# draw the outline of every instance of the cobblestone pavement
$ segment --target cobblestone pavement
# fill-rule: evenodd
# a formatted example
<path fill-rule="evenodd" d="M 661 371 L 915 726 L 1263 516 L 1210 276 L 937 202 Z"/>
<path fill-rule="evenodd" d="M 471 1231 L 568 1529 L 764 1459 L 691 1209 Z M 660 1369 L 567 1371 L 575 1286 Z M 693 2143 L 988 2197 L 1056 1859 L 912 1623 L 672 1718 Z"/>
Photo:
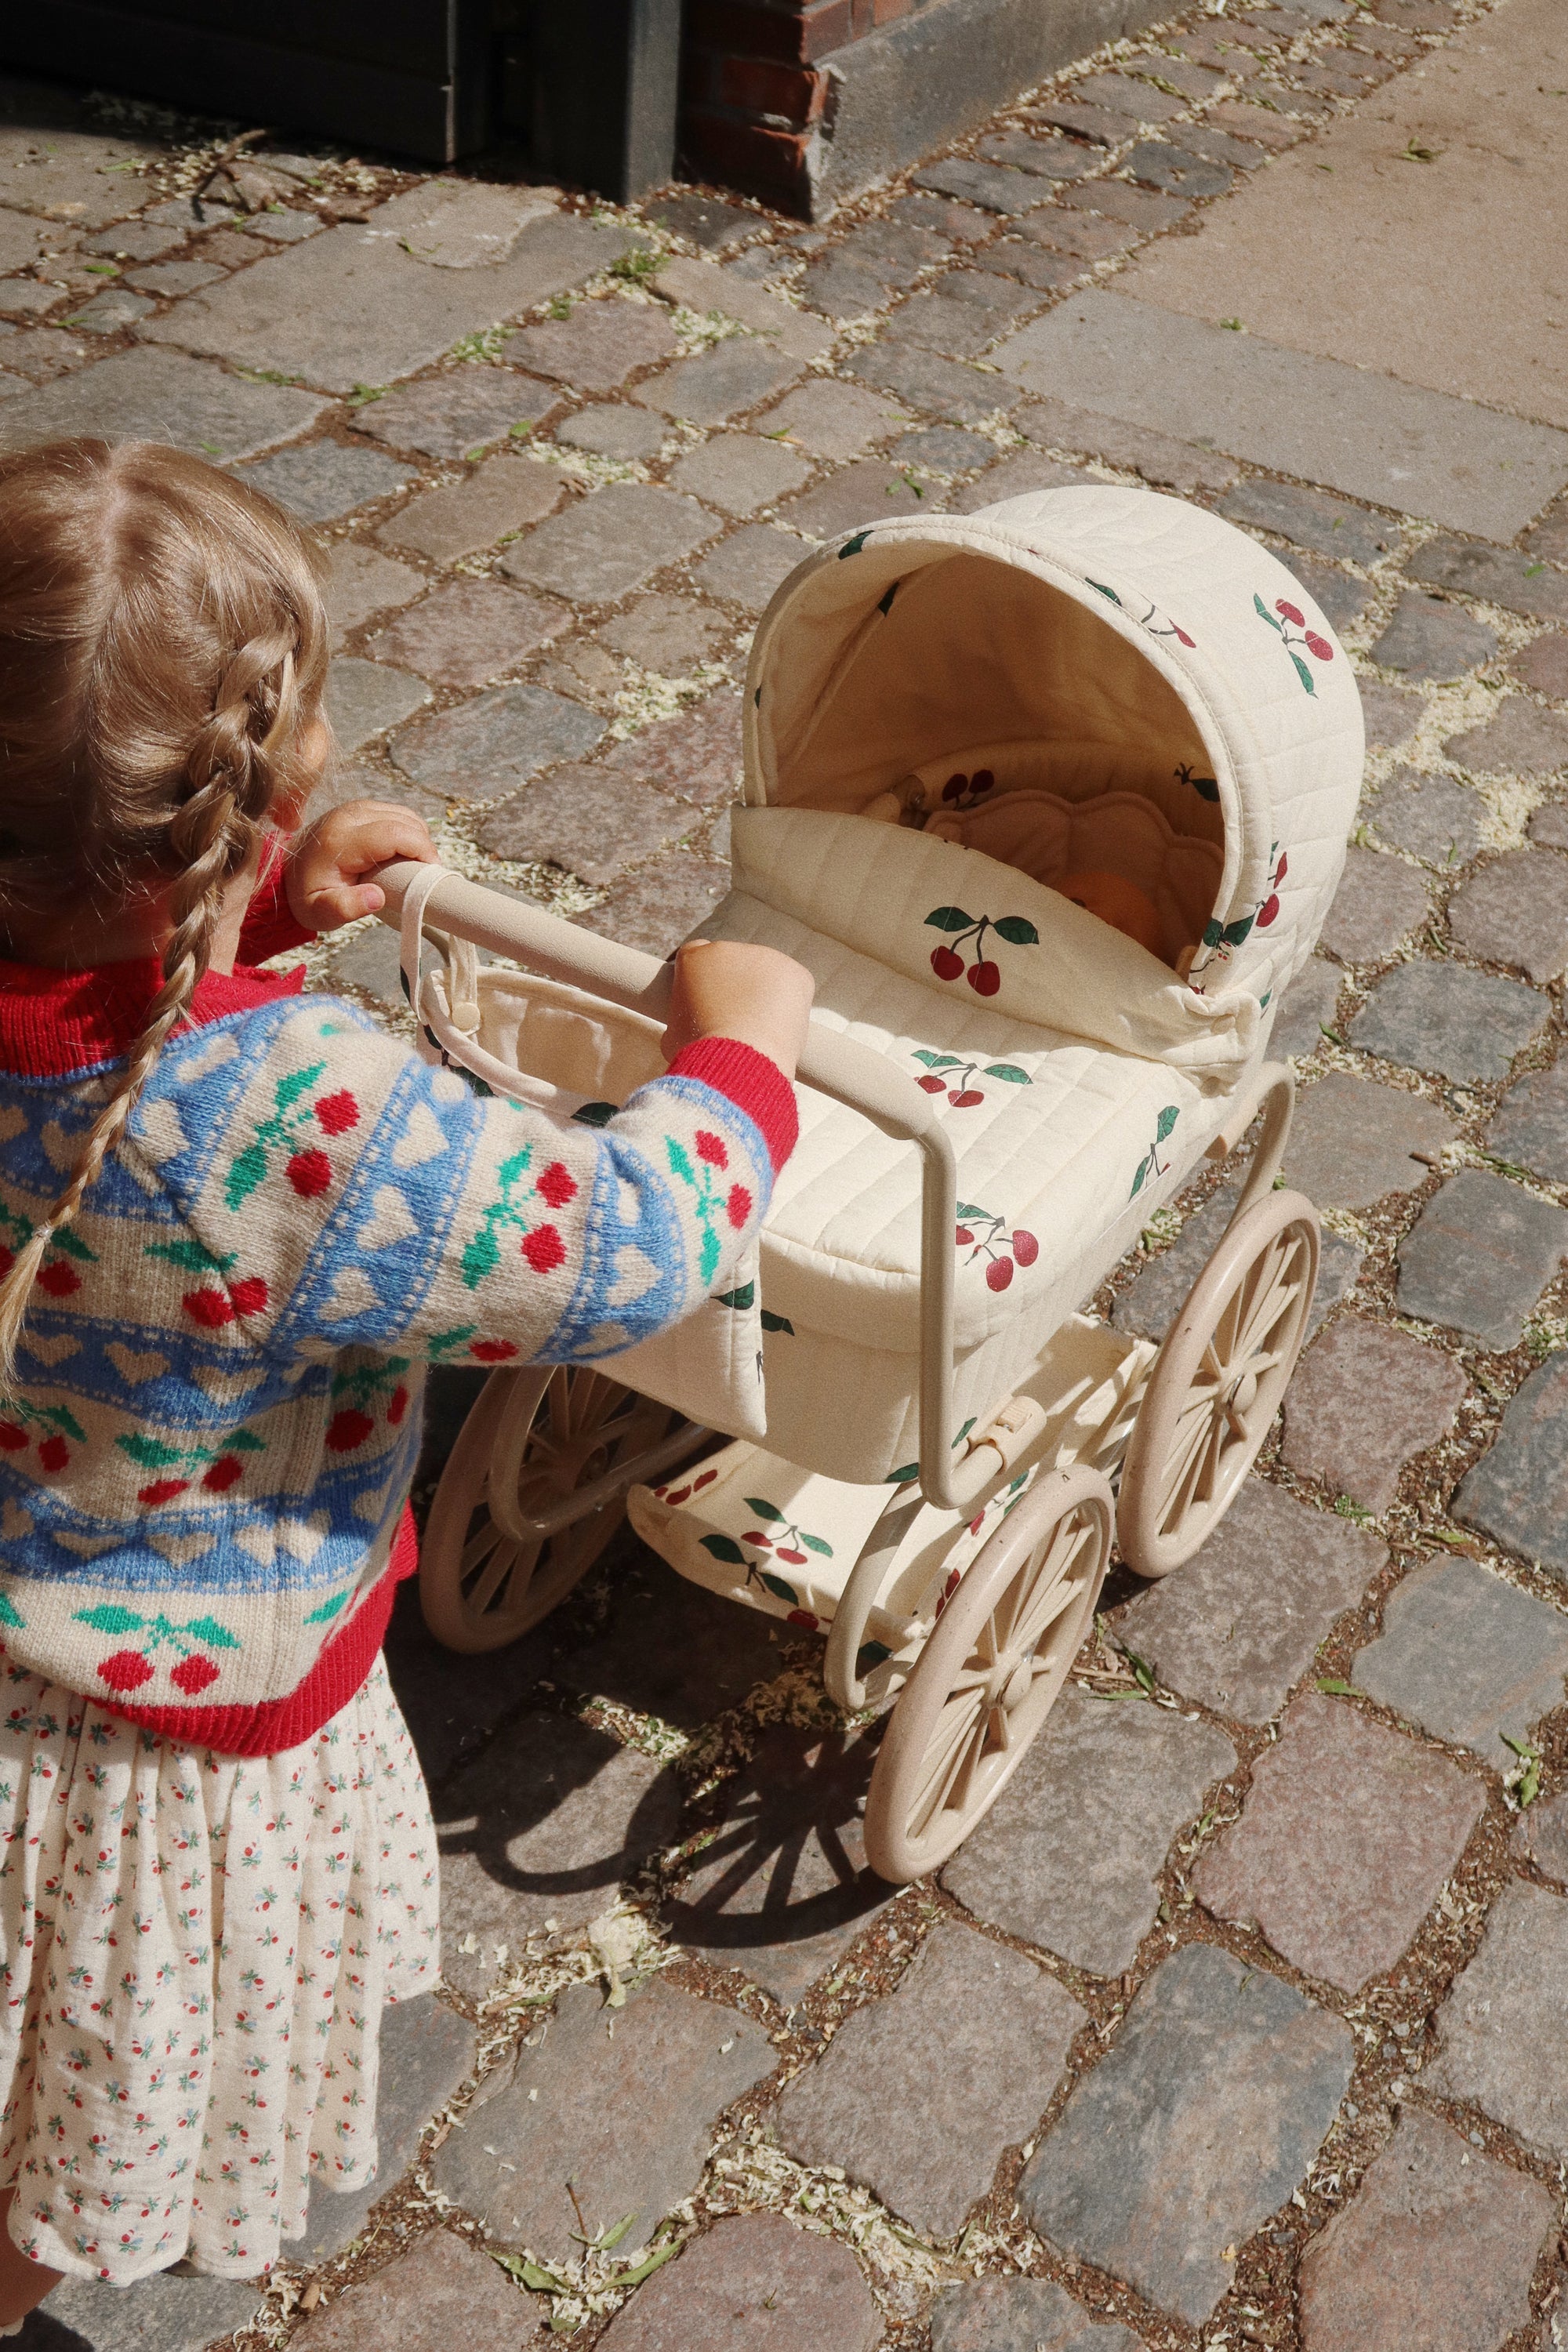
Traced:
<path fill-rule="evenodd" d="M 1316 2352 L 1543 2352 L 1559 2344 L 1568 2003 L 1568 1087 L 1558 1055 L 1568 949 L 1568 388 L 1550 339 L 1564 45 L 1547 0 L 1303 0 L 1300 13 L 1237 3 L 1103 56 L 822 232 L 689 191 L 626 214 L 508 187 L 247 150 L 193 207 L 215 141 L 137 110 L 0 95 L 0 436 L 150 431 L 234 464 L 320 528 L 331 556 L 342 791 L 393 793 L 429 814 L 448 860 L 662 953 L 722 891 L 746 631 L 810 539 L 862 521 L 1081 479 L 1148 482 L 1212 505 L 1277 548 L 1339 626 L 1362 677 L 1373 755 L 1343 889 L 1276 1034 L 1305 1080 L 1289 1169 L 1328 1223 L 1320 1327 L 1260 1469 L 1200 1559 L 1165 1585 L 1112 1584 L 1100 1633 L 1025 1769 L 942 1880 L 894 1894 L 865 1876 L 857 1826 L 877 1731 L 832 1717 L 810 1644 L 682 1584 L 634 1546 L 512 1652 L 459 1662 L 399 1616 L 390 1648 L 443 1824 L 448 1994 L 395 2013 L 384 2074 L 381 2201 L 318 2196 L 296 2258 L 264 2291 L 171 2276 L 123 2297 L 68 2287 L 23 2344 L 195 2352 L 227 2328 L 240 2346 L 514 2348 L 557 2335 L 614 2352 L 923 2352 L 1267 2346 Z M 1197 1188 L 1156 1219 L 1100 1302 L 1124 1328 L 1160 1332 L 1226 1213 Z M 374 927 L 333 947 L 318 975 L 393 1009 L 392 940 Z M 434 1462 L 468 1397 L 440 1396 Z"/>

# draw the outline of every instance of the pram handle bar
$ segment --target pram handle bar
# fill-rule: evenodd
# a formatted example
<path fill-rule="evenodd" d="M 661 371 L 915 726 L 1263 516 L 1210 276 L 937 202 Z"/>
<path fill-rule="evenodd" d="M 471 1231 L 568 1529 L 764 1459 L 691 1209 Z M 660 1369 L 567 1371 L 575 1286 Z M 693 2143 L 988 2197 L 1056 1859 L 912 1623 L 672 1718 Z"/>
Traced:
<path fill-rule="evenodd" d="M 922 1160 L 920 1432 L 921 1487 L 927 1499 L 939 1508 L 959 1509 L 973 1492 L 953 1454 L 952 1395 L 956 1172 L 952 1145 L 930 1101 L 879 1054 L 818 1022 L 812 1023 L 799 1066 L 799 1081 L 868 1118 L 889 1138 L 916 1145 Z M 617 1005 L 658 1019 L 668 1011 L 673 974 L 668 964 L 597 935 L 524 901 L 506 898 L 450 872 L 430 891 L 425 919 L 485 949 Z M 397 929 L 406 888 L 426 867 L 415 861 L 396 861 L 373 877 L 387 895 L 381 920 Z"/>

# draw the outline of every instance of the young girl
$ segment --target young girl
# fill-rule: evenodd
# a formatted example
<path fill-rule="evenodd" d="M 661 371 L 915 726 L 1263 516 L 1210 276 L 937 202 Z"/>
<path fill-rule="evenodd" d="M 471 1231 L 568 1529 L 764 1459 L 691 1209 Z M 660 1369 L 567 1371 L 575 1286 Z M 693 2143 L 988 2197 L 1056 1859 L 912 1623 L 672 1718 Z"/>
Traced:
<path fill-rule="evenodd" d="M 276 507 L 221 472 L 163 448 L 74 441 L 0 460 L 0 2330 L 11 2334 L 64 2272 L 125 2284 L 185 2257 L 205 2273 L 254 2278 L 302 2226 L 310 2173 L 350 2189 L 373 2177 L 380 2009 L 436 1979 L 435 1838 L 421 1777 L 378 1655 L 396 1580 L 415 1565 L 408 1507 L 425 1364 L 594 1360 L 656 1332 L 724 1286 L 796 1136 L 792 1077 L 810 995 L 809 977 L 770 950 L 711 944 L 682 951 L 666 1045 L 671 1066 L 598 1131 L 474 1094 L 342 1004 L 251 967 L 384 903 L 367 874 L 391 858 L 434 856 L 424 824 L 394 804 L 354 803 L 298 830 L 331 749 L 321 709 L 328 646 L 316 558 Z"/>

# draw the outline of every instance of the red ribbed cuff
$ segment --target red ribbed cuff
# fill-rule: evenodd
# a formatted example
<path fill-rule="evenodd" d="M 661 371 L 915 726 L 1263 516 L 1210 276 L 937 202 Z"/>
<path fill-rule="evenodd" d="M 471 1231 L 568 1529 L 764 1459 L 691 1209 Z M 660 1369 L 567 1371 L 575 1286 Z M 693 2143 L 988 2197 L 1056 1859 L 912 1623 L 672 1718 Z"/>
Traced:
<path fill-rule="evenodd" d="M 207 1748 L 233 1757 L 259 1757 L 280 1753 L 310 1738 L 359 1693 L 383 1645 L 398 1583 L 418 1569 L 417 1535 L 410 1508 L 405 1506 L 384 1574 L 347 1625 L 327 1643 L 313 1666 L 295 1690 L 282 1699 L 250 1706 L 166 1706 L 141 1708 L 93 1696 L 105 1710 L 190 1748 Z"/>
<path fill-rule="evenodd" d="M 753 1121 L 763 1134 L 775 1175 L 787 1160 L 799 1137 L 798 1109 L 794 1086 L 771 1059 L 742 1041 L 711 1035 L 685 1047 L 669 1066 L 669 1076 L 689 1077 L 722 1094 Z"/>
<path fill-rule="evenodd" d="M 318 934 L 299 922 L 287 899 L 288 854 L 284 835 L 273 834 L 264 852 L 262 870 L 244 919 L 237 961 L 253 965 L 311 943 Z"/>

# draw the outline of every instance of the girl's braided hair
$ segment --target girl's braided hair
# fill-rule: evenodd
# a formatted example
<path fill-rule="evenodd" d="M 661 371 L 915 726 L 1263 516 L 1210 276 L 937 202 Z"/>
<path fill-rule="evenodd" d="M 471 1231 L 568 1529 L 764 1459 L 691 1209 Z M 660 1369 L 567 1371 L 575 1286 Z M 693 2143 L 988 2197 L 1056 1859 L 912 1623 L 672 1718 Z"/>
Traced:
<path fill-rule="evenodd" d="M 119 1141 L 164 1042 L 184 1016 L 208 962 L 227 886 L 258 858 L 274 801 L 303 794 L 316 772 L 305 745 L 319 717 L 329 654 L 321 556 L 273 502 L 209 465 L 164 446 L 79 438 L 0 457 L 0 933 L 23 919 L 111 918 L 142 896 L 161 903 L 166 931 L 159 983 L 128 1060 L 114 1074 L 67 1184 L 0 1280 L 0 1385 L 13 1385 L 16 1349 L 35 1276 Z"/>

